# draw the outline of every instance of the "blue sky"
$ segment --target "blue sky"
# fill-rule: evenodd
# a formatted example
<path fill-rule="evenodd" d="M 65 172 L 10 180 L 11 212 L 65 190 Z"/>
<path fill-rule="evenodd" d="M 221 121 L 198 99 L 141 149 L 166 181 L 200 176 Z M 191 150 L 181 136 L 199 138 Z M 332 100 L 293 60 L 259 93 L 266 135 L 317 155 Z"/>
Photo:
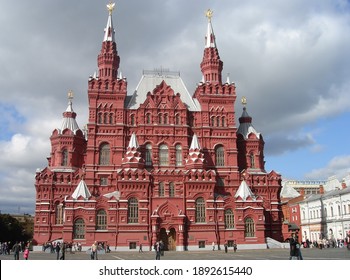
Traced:
<path fill-rule="evenodd" d="M 147 0 L 117 1 L 113 17 L 118 51 L 121 58 L 120 69 L 128 81 L 128 94 L 132 94 L 144 70 L 150 70 L 161 67 L 180 72 L 189 91 L 193 93 L 196 85 L 202 78 L 199 65 L 202 59 L 207 21 L 203 13 L 210 7 L 214 12 L 212 22 L 221 59 L 224 63 L 223 78 L 229 73 L 231 81 L 236 83 L 237 90 L 236 115 L 237 122 L 242 112 L 241 97 L 245 96 L 248 100 L 247 111 L 252 116 L 254 128 L 264 136 L 266 169 L 278 171 L 286 179 L 325 180 L 330 176 L 336 176 L 340 180 L 350 172 L 350 148 L 348 144 L 350 112 L 350 3 L 344 0 L 285 0 L 250 1 L 230 0 L 213 1 L 207 0 Z M 13 213 L 20 212 L 34 213 L 35 194 L 34 181 L 36 169 L 45 167 L 50 153 L 50 136 L 52 131 L 61 125 L 62 112 L 67 108 L 67 92 L 71 89 L 74 93 L 73 107 L 77 114 L 77 122 L 81 128 L 86 124 L 88 115 L 87 92 L 87 78 L 97 70 L 97 62 L 108 14 L 105 5 L 110 1 L 79 1 L 57 0 L 36 0 L 32 1 L 3 1 L 0 12 L 0 103 L 1 116 L 0 121 L 0 211 Z"/>

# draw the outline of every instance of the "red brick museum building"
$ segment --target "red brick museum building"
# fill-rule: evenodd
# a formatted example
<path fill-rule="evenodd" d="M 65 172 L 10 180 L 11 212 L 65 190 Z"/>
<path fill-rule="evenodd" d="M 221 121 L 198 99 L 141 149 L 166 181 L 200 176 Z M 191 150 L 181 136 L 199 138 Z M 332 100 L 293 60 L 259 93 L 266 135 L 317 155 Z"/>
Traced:
<path fill-rule="evenodd" d="M 113 4 L 108 4 L 109 14 L 100 52 L 97 57 L 98 72 L 88 79 L 88 98 L 89 114 L 86 128 L 80 130 L 72 104 L 72 94 L 68 99 L 68 108 L 63 112 L 62 127 L 53 130 L 51 137 L 51 152 L 48 158 L 48 166 L 36 172 L 36 198 L 34 239 L 38 244 L 62 238 L 65 242 L 77 242 L 89 247 L 95 240 L 109 244 L 112 250 L 133 250 L 143 243 L 144 249 L 149 248 L 157 241 L 162 240 L 167 250 L 188 250 L 211 249 L 212 243 L 222 246 L 226 243 L 230 246 L 235 242 L 242 248 L 266 247 L 266 237 L 282 241 L 282 216 L 280 200 L 281 175 L 273 171 L 265 172 L 263 136 L 252 126 L 252 119 L 247 112 L 245 98 L 237 124 L 234 106 L 236 99 L 236 88 L 234 83 L 222 79 L 223 63 L 220 58 L 212 26 L 212 14 L 209 9 L 207 13 L 208 22 L 202 61 L 198 61 L 203 77 L 193 94 L 189 93 L 178 73 L 164 70 L 144 71 L 136 90 L 128 95 L 127 82 L 120 74 L 119 68 L 120 58 L 118 54 L 112 18 Z"/>

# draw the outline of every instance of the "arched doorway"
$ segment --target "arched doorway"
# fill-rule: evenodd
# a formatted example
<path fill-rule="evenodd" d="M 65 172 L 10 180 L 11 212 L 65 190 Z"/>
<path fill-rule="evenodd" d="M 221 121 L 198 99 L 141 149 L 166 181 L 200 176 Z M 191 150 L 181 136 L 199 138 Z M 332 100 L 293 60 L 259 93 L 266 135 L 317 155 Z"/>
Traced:
<path fill-rule="evenodd" d="M 176 249 L 176 230 L 173 228 L 170 229 L 170 231 L 165 229 L 166 228 L 161 228 L 160 231 L 159 235 L 159 239 L 163 242 L 164 246 L 165 247 L 163 247 L 165 251 L 175 251 Z"/>
<path fill-rule="evenodd" d="M 174 228 L 171 228 L 169 233 L 168 236 L 168 247 L 169 251 L 176 251 L 176 232 Z"/>

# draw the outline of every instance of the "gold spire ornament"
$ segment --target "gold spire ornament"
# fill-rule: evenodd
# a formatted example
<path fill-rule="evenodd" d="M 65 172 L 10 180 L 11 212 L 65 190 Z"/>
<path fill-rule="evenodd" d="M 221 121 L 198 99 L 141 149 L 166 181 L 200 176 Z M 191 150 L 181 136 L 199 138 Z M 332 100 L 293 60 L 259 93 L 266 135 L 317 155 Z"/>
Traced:
<path fill-rule="evenodd" d="M 241 102 L 243 106 L 246 106 L 247 102 L 247 100 L 245 96 L 244 95 L 241 99 Z"/>
<path fill-rule="evenodd" d="M 110 0 L 110 3 L 106 5 L 110 15 L 111 15 L 115 7 L 115 3 L 112 3 Z"/>
<path fill-rule="evenodd" d="M 209 9 L 208 9 L 205 14 L 205 15 L 208 19 L 208 21 L 211 21 L 211 19 L 213 15 L 213 11 Z"/>
<path fill-rule="evenodd" d="M 73 95 L 74 95 L 72 90 L 69 90 L 68 93 L 68 99 L 72 100 L 73 99 Z"/>

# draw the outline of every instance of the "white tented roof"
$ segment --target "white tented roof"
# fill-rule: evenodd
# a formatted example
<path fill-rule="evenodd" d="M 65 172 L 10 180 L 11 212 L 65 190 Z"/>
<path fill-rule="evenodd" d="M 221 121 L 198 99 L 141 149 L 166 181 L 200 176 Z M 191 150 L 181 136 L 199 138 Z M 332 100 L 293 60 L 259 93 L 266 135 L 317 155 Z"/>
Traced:
<path fill-rule="evenodd" d="M 159 71 L 155 70 L 153 71 L 144 71 L 140 81 L 127 107 L 129 109 L 138 109 L 140 105 L 146 100 L 147 94 L 148 92 L 153 93 L 153 90 L 164 81 L 168 85 L 173 89 L 175 95 L 180 92 L 180 97 L 182 101 L 187 107 L 189 111 L 200 111 L 200 105 L 197 99 L 192 98 L 178 72 L 173 72 L 161 70 Z"/>

